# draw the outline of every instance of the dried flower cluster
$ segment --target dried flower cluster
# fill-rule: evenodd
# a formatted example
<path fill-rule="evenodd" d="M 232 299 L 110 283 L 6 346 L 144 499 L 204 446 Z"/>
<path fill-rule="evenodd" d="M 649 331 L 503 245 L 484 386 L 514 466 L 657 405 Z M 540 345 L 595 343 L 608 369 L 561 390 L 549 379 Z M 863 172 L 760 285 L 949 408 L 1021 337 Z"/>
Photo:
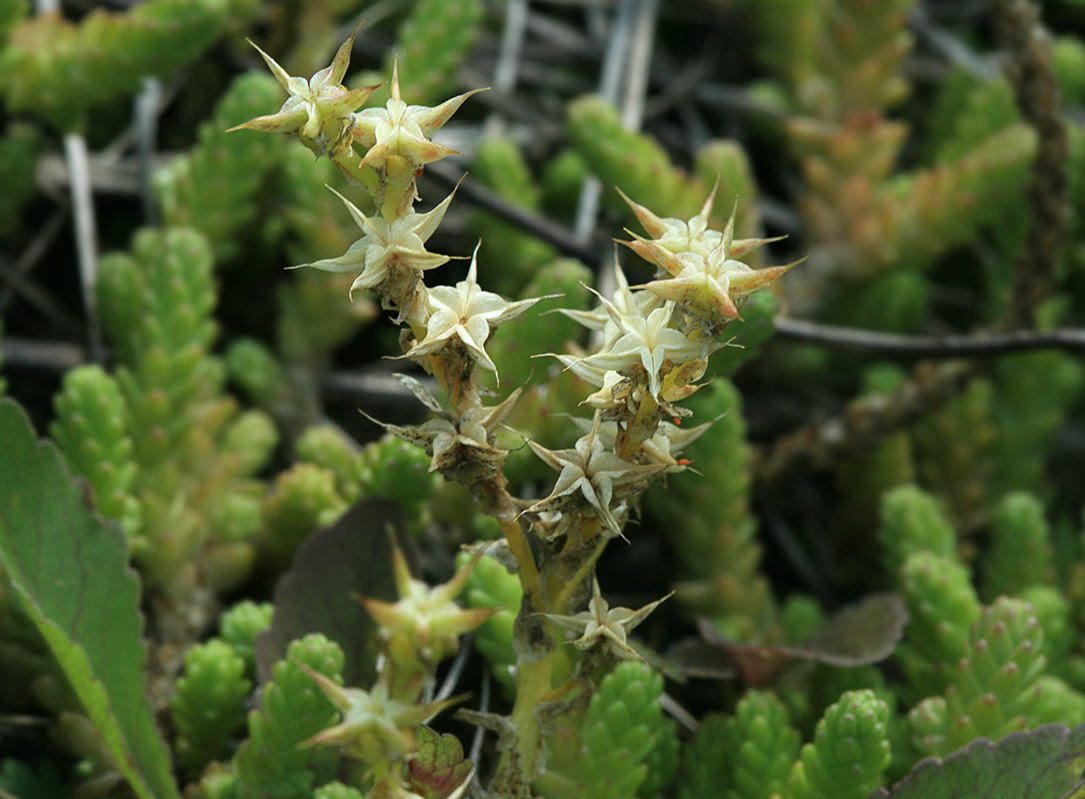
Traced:
<path fill-rule="evenodd" d="M 474 255 L 465 279 L 452 286 L 426 286 L 424 274 L 452 257 L 426 251 L 426 244 L 448 210 L 453 194 L 427 213 L 415 212 L 416 180 L 425 166 L 453 152 L 430 139 L 473 91 L 431 108 L 404 104 L 396 69 L 386 107 L 358 110 L 376 87 L 349 90 L 343 87 L 353 36 L 339 50 L 332 65 L 307 81 L 287 75 L 267 54 L 260 53 L 290 96 L 278 113 L 238 127 L 293 134 L 318 155 L 329 157 L 352 182 L 370 193 L 379 212 L 368 217 L 349 200 L 341 197 L 363 234 L 342 256 L 302 265 L 333 272 L 357 273 L 350 290 L 372 290 L 406 329 L 402 335 L 403 355 L 434 376 L 448 397 L 444 404 L 407 375 L 399 378 L 437 417 L 417 427 L 383 425 L 389 432 L 427 450 L 433 471 L 467 486 L 487 512 L 500 521 L 525 594 L 516 634 L 520 650 L 531 655 L 519 667 L 517 701 L 508 726 L 517 742 L 503 761 L 502 778 L 530 781 L 536 772 L 540 736 L 535 709 L 548 698 L 555 653 L 569 650 L 554 646 L 568 631 L 585 657 L 567 693 L 590 692 L 591 670 L 639 656 L 626 637 L 662 600 L 635 611 L 609 607 L 592 572 L 606 541 L 620 536 L 649 482 L 687 467 L 677 455 L 709 425 L 684 430 L 676 422 L 691 413 L 677 404 L 695 392 L 726 324 L 738 318 L 745 297 L 784 274 L 788 265 L 756 270 L 738 259 L 769 241 L 734 238 L 734 215 L 722 233 L 707 227 L 715 190 L 692 220 L 663 219 L 626 198 L 650 238 L 634 234 L 626 245 L 658 268 L 654 281 L 631 288 L 617 266 L 617 291 L 592 312 L 564 312 L 586 327 L 603 333 L 596 351 L 552 356 L 597 389 L 582 403 L 595 410 L 591 419 L 577 420 L 585 432 L 571 449 L 553 450 L 529 440 L 532 451 L 559 474 L 549 495 L 533 502 L 511 495 L 501 465 L 509 453 L 497 445 L 497 432 L 519 396 L 519 388 L 497 405 L 482 404 L 489 392 L 476 380 L 476 368 L 498 371 L 485 348 L 499 326 L 522 314 L 544 297 L 512 302 L 479 287 Z M 452 601 L 463 585 L 470 563 L 447 585 L 431 589 L 411 578 L 401 557 L 397 559 L 398 604 L 363 600 L 381 629 L 384 652 L 376 686 L 371 690 L 347 689 L 313 675 L 345 716 L 340 724 L 312 740 L 338 744 L 365 763 L 385 796 L 410 796 L 406 768 L 417 745 L 412 730 L 446 704 L 422 701 L 437 661 L 456 651 L 456 636 L 483 623 L 489 614 L 461 611 Z M 587 611 L 575 608 L 590 593 Z"/>

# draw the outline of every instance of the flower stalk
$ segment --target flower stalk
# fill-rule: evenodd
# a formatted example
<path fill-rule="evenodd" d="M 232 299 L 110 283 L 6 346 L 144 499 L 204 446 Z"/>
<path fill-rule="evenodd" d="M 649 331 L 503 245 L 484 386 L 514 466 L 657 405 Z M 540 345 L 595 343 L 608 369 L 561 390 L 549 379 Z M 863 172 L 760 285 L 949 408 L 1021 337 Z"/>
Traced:
<path fill-rule="evenodd" d="M 491 392 L 477 380 L 477 368 L 500 375 L 486 347 L 500 327 L 548 297 L 508 301 L 478 285 L 475 249 L 465 278 L 452 286 L 427 286 L 426 273 L 452 259 L 425 249 L 455 195 L 455 191 L 427 213 L 416 213 L 417 179 L 427 165 L 454 152 L 431 138 L 475 91 L 465 93 L 432 107 L 406 105 L 402 98 L 398 65 L 393 66 L 390 97 L 384 107 L 357 110 L 374 88 L 348 90 L 342 85 L 354 36 L 340 48 L 332 64 L 307 81 L 289 76 L 265 53 L 265 61 L 290 96 L 278 113 L 237 127 L 294 134 L 319 157 L 329 157 L 345 175 L 371 195 L 379 213 L 368 217 L 346 197 L 341 198 L 363 235 L 341 256 L 299 265 L 355 275 L 350 291 L 372 290 L 400 326 L 403 356 L 434 376 L 446 399 L 441 401 L 407 375 L 399 378 L 436 417 L 412 428 L 377 422 L 394 435 L 423 448 L 431 459 L 429 470 L 466 485 L 485 512 L 498 519 L 524 595 L 512 642 L 518 656 L 515 705 L 505 724 L 516 742 L 505 751 L 497 774 L 523 785 L 541 775 L 546 736 L 540 713 L 577 714 L 591 696 L 594 683 L 620 660 L 642 659 L 627 637 L 663 600 L 656 600 L 635 611 L 610 606 L 595 576 L 595 564 L 610 540 L 620 537 L 650 482 L 685 469 L 679 450 L 708 426 L 681 432 L 675 423 L 692 412 L 676 404 L 695 393 L 722 330 L 739 316 L 745 297 L 783 275 L 791 266 L 754 270 L 739 259 L 770 240 L 734 238 L 734 212 L 723 232 L 708 227 L 715 190 L 692 220 L 664 219 L 626 198 L 650 238 L 635 234 L 625 245 L 658 268 L 654 281 L 631 288 L 618 267 L 618 290 L 591 312 L 565 312 L 576 321 L 603 334 L 603 345 L 592 352 L 554 355 L 565 368 L 599 389 L 585 399 L 592 418 L 577 421 L 584 433 L 571 448 L 554 450 L 528 439 L 529 448 L 558 474 L 551 492 L 541 499 L 525 500 L 512 495 L 502 466 L 509 453 L 498 445 L 498 432 L 521 393 L 519 388 L 495 406 L 482 402 Z M 449 704 L 423 701 L 439 661 L 458 649 L 457 636 L 481 625 L 491 612 L 461 610 L 454 602 L 473 563 L 466 565 L 450 582 L 432 589 L 412 577 L 398 552 L 394 563 L 400 601 L 361 600 L 379 626 L 383 653 L 376 685 L 371 690 L 345 689 L 315 674 L 314 678 L 344 716 L 342 721 L 309 741 L 335 744 L 362 761 L 384 796 L 408 796 L 410 763 L 420 750 L 416 732 L 432 714 Z"/>

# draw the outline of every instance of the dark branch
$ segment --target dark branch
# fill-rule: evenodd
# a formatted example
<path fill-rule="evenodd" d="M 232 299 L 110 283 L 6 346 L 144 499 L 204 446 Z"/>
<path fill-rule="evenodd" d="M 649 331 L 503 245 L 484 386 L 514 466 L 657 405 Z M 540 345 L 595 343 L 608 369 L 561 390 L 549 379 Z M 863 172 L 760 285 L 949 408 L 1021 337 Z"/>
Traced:
<path fill-rule="evenodd" d="M 918 336 L 881 333 L 821 324 L 807 321 L 778 317 L 775 321 L 776 333 L 783 338 L 821 344 L 829 347 L 873 351 L 884 354 L 905 357 L 943 359 L 993 357 L 1010 353 L 1046 349 L 1058 349 L 1073 352 L 1085 351 L 1085 330 L 1068 329 L 1045 332 L 1019 331 L 1014 333 L 935 336 Z"/>

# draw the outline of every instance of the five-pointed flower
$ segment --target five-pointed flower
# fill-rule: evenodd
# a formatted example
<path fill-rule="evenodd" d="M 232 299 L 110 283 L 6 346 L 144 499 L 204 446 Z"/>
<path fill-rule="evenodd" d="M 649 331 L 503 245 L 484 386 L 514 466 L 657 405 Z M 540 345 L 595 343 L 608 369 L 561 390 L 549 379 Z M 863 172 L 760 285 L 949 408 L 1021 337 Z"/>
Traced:
<path fill-rule="evenodd" d="M 698 214 L 686 222 L 673 218 L 660 218 L 645 207 L 634 202 L 619 189 L 619 193 L 631 208 L 644 228 L 657 243 L 674 253 L 689 252 L 705 255 L 720 244 L 722 233 L 708 227 L 709 221 L 718 185 L 718 181 Z M 638 242 L 619 242 L 625 244 L 648 260 L 652 260 L 642 253 Z"/>
<path fill-rule="evenodd" d="M 660 604 L 674 593 L 668 595 L 635 611 L 624 608 L 610 608 L 607 602 L 601 595 L 598 581 L 593 575 L 593 591 L 588 610 L 569 616 L 545 613 L 541 614 L 560 627 L 581 636 L 571 643 L 580 650 L 587 650 L 600 645 L 619 659 L 643 659 L 627 642 L 627 635 L 634 629 Z"/>
<path fill-rule="evenodd" d="M 426 335 L 405 354 L 409 358 L 434 354 L 455 342 L 459 342 L 479 365 L 496 373 L 496 366 L 485 351 L 484 346 L 494 328 L 502 323 L 518 316 L 542 298 L 535 298 L 513 302 L 506 301 L 495 293 L 483 291 L 477 283 L 477 245 L 466 280 L 458 282 L 455 287 L 439 286 L 428 289 L 427 302 L 430 312 L 426 322 Z"/>
<path fill-rule="evenodd" d="M 447 583 L 433 587 L 412 577 L 405 558 L 396 546 L 393 550 L 393 571 L 400 598 L 396 603 L 362 597 L 363 605 L 380 627 L 380 635 L 386 646 L 390 660 L 403 669 L 409 664 L 419 664 L 428 671 L 436 667 L 437 663 L 458 651 L 460 635 L 478 627 L 494 613 L 492 608 L 464 609 L 452 600 L 462 591 L 477 558 L 461 568 Z"/>
<path fill-rule="evenodd" d="M 677 457 L 684 448 L 699 438 L 722 416 L 694 427 L 682 427 L 665 421 L 660 423 L 655 433 L 642 444 L 638 461 L 644 463 L 664 465 L 668 471 L 682 471 L 688 466 L 688 461 L 680 462 Z M 602 422 L 599 428 L 599 437 L 607 448 L 613 449 L 617 439 L 617 422 Z M 582 417 L 572 417 L 571 421 L 584 432 L 590 432 L 592 422 Z"/>
<path fill-rule="evenodd" d="M 617 286 L 611 297 L 611 302 L 621 316 L 630 315 L 645 316 L 663 304 L 663 300 L 648 291 L 639 291 L 635 292 L 630 289 L 624 271 L 615 259 L 615 278 Z M 603 349 L 609 346 L 620 337 L 623 331 L 614 321 L 610 310 L 605 305 L 601 304 L 590 311 L 567 309 L 558 309 L 559 312 L 591 330 L 605 331 Z"/>
<path fill-rule="evenodd" d="M 408 213 L 390 222 L 380 216 L 367 217 L 352 203 L 333 189 L 345 204 L 353 219 L 365 235 L 359 239 L 341 256 L 292 267 L 309 266 L 325 271 L 340 273 L 362 270 L 350 287 L 350 294 L 359 289 L 374 289 L 380 293 L 386 308 L 398 308 L 397 324 L 412 310 L 413 293 L 422 271 L 434 268 L 447 262 L 451 257 L 427 252 L 424 244 L 440 224 L 456 190 L 428 213 Z"/>
<path fill-rule="evenodd" d="M 565 511 L 575 505 L 589 506 L 593 514 L 599 518 L 612 537 L 621 536 L 621 529 L 610 508 L 619 495 L 635 493 L 648 479 L 668 468 L 663 465 L 638 465 L 627 462 L 611 451 L 607 451 L 599 434 L 600 417 L 597 413 L 592 431 L 578 440 L 572 449 L 553 451 L 529 440 L 528 444 L 537 455 L 560 474 L 550 495 L 523 511 L 530 514 L 549 510 Z"/>
<path fill-rule="evenodd" d="M 597 386 L 602 386 L 607 372 L 629 373 L 639 367 L 643 368 L 650 394 L 659 401 L 665 363 L 673 366 L 702 359 L 707 353 L 706 345 L 691 341 L 684 333 L 669 326 L 674 308 L 673 301 L 651 311 L 646 318 L 639 311 L 623 313 L 609 301 L 599 297 L 621 334 L 611 345 L 592 355 L 581 357 L 554 355 L 577 375 Z"/>
<path fill-rule="evenodd" d="M 637 288 L 644 288 L 663 299 L 673 301 L 699 318 L 726 322 L 740 317 L 736 301 L 773 281 L 791 268 L 794 264 L 755 270 L 737 258 L 775 239 L 734 239 L 735 211 L 731 216 L 722 234 L 708 235 L 715 231 L 706 230 L 700 222 L 707 222 L 704 211 L 685 225 L 677 220 L 663 220 L 653 217 L 645 224 L 649 231 L 663 231 L 660 239 L 650 240 L 631 233 L 636 240 L 625 244 L 672 277 L 653 281 Z M 705 205 L 710 211 L 712 196 Z M 649 218 L 638 213 L 642 221 Z"/>
<path fill-rule="evenodd" d="M 408 106 L 401 98 L 397 67 L 394 63 L 390 89 L 391 95 L 384 108 L 369 108 L 356 114 L 354 136 L 368 151 L 362 162 L 379 170 L 387 166 L 389 157 L 398 156 L 410 162 L 412 174 L 426 164 L 439 160 L 457 151 L 430 141 L 430 136 L 447 122 L 467 98 L 484 89 L 477 89 L 450 99 L 436 107 Z"/>
<path fill-rule="evenodd" d="M 429 472 L 438 471 L 449 479 L 458 479 L 468 483 L 488 479 L 496 472 L 497 464 L 504 460 L 510 452 L 496 447 L 496 429 L 508 415 L 523 389 L 517 389 L 498 405 L 492 407 L 474 406 L 463 412 L 458 420 L 442 408 L 435 398 L 413 378 L 405 375 L 395 375 L 420 401 L 439 417 L 417 426 L 406 427 L 376 422 L 394 435 L 426 450 L 432 457 Z"/>
<path fill-rule="evenodd" d="M 419 704 L 407 703 L 392 698 L 385 682 L 379 679 L 370 691 L 354 688 L 345 688 L 321 673 L 299 663 L 333 704 L 343 715 L 340 723 L 323 731 L 301 743 L 302 747 L 320 744 L 340 745 L 345 753 L 368 764 L 375 764 L 401 760 L 414 751 L 417 745 L 414 729 L 442 710 L 463 699 L 459 697 L 443 701 Z"/>
<path fill-rule="evenodd" d="M 248 128 L 266 132 L 289 133 L 297 132 L 301 142 L 320 156 L 343 146 L 349 146 L 348 135 L 354 127 L 354 113 L 369 97 L 378 86 L 372 86 L 349 90 L 341 84 L 349 63 L 354 40 L 353 33 L 339 49 L 331 65 L 313 75 L 308 81 L 300 77 L 292 77 L 270 56 L 250 41 L 264 59 L 275 77 L 290 95 L 276 114 L 257 118 L 229 130 Z"/>

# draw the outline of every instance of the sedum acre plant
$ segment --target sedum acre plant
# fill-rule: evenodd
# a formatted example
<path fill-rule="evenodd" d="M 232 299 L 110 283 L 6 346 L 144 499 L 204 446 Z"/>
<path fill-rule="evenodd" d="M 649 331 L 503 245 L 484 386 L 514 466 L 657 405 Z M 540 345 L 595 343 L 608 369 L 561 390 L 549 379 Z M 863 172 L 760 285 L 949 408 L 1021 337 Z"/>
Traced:
<path fill-rule="evenodd" d="M 810 259 L 772 266 L 784 237 L 763 234 L 773 206 L 757 200 L 756 161 L 737 140 L 701 141 L 686 170 L 601 95 L 568 102 L 562 145 L 536 180 L 528 154 L 512 137 L 491 137 L 476 149 L 478 181 L 446 172 L 457 116 L 480 113 L 482 87 L 453 96 L 451 72 L 481 34 L 482 4 L 418 1 L 398 23 L 399 51 L 380 74 L 353 71 L 360 30 L 351 31 L 322 70 L 310 66 L 352 4 L 339 0 L 312 8 L 276 7 L 254 49 L 269 71 L 236 75 L 187 150 L 145 182 L 162 218 L 96 264 L 87 303 L 110 344 L 110 361 L 71 367 L 59 382 L 46 440 L 14 399 L 0 402 L 0 737 L 39 717 L 67 759 L 38 756 L 43 734 L 0 758 L 0 797 L 137 796 L 141 799 L 712 799 L 1079 796 L 1085 752 L 1085 545 L 1035 464 L 1080 401 L 1081 366 L 1058 352 L 1012 355 L 988 371 L 958 364 L 904 369 L 843 358 L 836 365 L 859 392 L 841 417 L 762 445 L 765 408 L 743 407 L 743 367 L 763 361 L 767 381 L 799 378 L 802 400 L 830 369 L 825 355 L 769 347 L 786 303 L 830 320 L 905 331 L 931 310 L 926 275 L 946 252 L 1015 211 L 1009 199 L 1032 153 L 1053 174 L 1052 135 L 1016 85 L 959 76 L 946 81 L 924 166 L 896 172 L 909 127 L 885 115 L 907 96 L 908 2 L 789 1 L 748 8 L 768 77 L 745 100 L 786 119 L 765 135 L 795 161 Z M 215 39 L 252 27 L 258 3 L 152 0 L 124 13 L 95 12 L 77 25 L 12 6 L 0 10 L 0 89 L 10 112 L 27 112 L 71 137 L 94 136 L 95 109 L 135 89 L 134 75 L 168 75 Z M 360 445 L 323 404 L 337 348 L 359 335 L 395 363 L 396 401 L 362 408 L 377 439 Z M 1001 260 L 981 293 L 1017 285 L 1020 298 L 990 297 L 977 320 L 1052 325 L 1081 305 L 1072 263 L 1032 283 Z M 628 225 L 613 263 L 593 271 L 576 259 L 588 250 L 538 217 L 607 182 L 603 205 Z M 0 203 L 1 228 L 13 225 L 27 194 L 28 121 L 0 141 L 0 165 L 15 187 Z M 760 493 L 804 464 L 821 469 L 833 502 Z M 491 203 L 473 222 L 482 241 L 442 252 L 465 201 Z M 1007 49 L 1059 85 L 1041 36 L 1026 47 L 1009 36 Z M 1038 30 L 1023 1 L 999 10 L 1010 35 Z M 1012 255 L 1028 231 L 996 231 L 989 258 Z M 255 269 L 287 252 L 290 275 L 275 281 Z M 960 97 L 987 116 L 967 121 L 951 108 Z M 795 530 L 821 514 L 825 541 Z M 783 590 L 789 568 L 805 590 Z M 432 197 L 435 174 L 451 189 Z"/>

